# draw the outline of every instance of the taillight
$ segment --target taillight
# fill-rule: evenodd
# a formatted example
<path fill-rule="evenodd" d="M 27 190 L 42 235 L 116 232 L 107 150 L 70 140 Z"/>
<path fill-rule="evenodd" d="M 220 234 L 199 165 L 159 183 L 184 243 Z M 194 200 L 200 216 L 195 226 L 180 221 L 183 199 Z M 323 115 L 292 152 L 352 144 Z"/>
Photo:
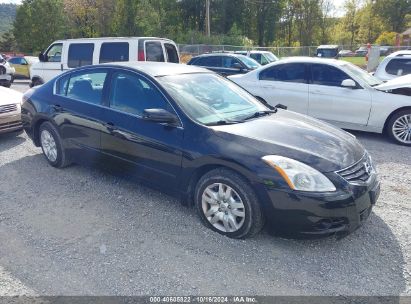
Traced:
<path fill-rule="evenodd" d="M 138 61 L 145 61 L 145 55 L 143 50 L 142 50 L 138 52 Z"/>

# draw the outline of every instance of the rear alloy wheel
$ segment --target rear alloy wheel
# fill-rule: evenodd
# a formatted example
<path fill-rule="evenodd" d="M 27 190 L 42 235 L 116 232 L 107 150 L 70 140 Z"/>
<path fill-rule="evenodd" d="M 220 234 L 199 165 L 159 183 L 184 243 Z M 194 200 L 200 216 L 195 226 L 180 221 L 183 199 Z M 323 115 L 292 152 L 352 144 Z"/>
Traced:
<path fill-rule="evenodd" d="M 398 143 L 404 145 L 411 146 L 411 110 L 404 110 L 395 114 L 390 120 L 388 126 L 389 136 Z"/>
<path fill-rule="evenodd" d="M 40 127 L 39 134 L 41 147 L 44 155 L 51 166 L 59 168 L 63 168 L 69 164 L 66 155 L 61 139 L 56 128 L 49 122 L 44 122 Z"/>
<path fill-rule="evenodd" d="M 206 226 L 219 233 L 232 238 L 244 238 L 253 236 L 260 231 L 264 224 L 264 220 L 258 200 L 253 190 L 249 185 L 248 182 L 236 173 L 227 169 L 215 169 L 204 175 L 199 181 L 196 187 L 195 194 L 195 201 L 198 213 L 203 222 Z"/>

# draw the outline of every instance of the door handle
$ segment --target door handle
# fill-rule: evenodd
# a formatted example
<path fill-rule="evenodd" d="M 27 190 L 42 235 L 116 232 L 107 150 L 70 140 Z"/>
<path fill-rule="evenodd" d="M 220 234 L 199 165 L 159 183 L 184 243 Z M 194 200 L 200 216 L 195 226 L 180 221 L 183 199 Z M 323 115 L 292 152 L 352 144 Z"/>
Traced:
<path fill-rule="evenodd" d="M 56 112 L 62 112 L 63 109 L 61 105 L 55 104 L 56 105 L 52 105 L 53 110 Z"/>
<path fill-rule="evenodd" d="M 114 124 L 111 122 L 109 122 L 105 124 L 105 126 L 109 132 L 113 132 L 115 128 L 114 129 Z"/>

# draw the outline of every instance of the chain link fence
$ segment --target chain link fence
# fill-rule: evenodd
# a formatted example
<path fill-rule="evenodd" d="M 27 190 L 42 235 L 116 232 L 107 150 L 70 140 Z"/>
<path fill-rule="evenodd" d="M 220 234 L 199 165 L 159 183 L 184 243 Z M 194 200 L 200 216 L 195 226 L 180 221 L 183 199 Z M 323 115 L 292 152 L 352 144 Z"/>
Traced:
<path fill-rule="evenodd" d="M 178 44 L 182 62 L 188 62 L 192 57 L 207 53 L 220 52 L 226 52 L 245 51 L 254 50 L 269 51 L 276 55 L 278 58 L 296 56 L 315 56 L 318 46 L 288 47 L 250 47 L 244 46 L 222 45 L 192 44 Z M 359 56 L 364 56 L 367 52 L 367 45 L 358 45 L 354 46 L 340 45 L 338 49 L 347 51 L 342 56 L 350 57 Z M 395 51 L 402 50 L 407 50 L 411 49 L 411 46 L 405 46 L 397 47 L 389 46 L 385 47 L 383 45 L 380 49 L 381 56 L 385 56 Z"/>

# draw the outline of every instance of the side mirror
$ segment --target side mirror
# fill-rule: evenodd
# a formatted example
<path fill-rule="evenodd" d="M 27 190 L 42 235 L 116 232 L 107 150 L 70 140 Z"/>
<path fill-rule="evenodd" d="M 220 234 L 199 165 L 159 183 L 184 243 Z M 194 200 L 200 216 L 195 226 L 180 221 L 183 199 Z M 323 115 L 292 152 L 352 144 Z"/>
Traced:
<path fill-rule="evenodd" d="M 143 119 L 159 123 L 167 123 L 173 125 L 177 123 L 178 123 L 178 118 L 175 114 L 171 113 L 166 110 L 162 109 L 145 109 L 143 112 Z"/>
<path fill-rule="evenodd" d="M 40 62 L 45 62 L 46 60 L 46 56 L 42 53 L 40 53 L 38 57 Z"/>
<path fill-rule="evenodd" d="M 341 86 L 341 87 L 355 89 L 357 87 L 355 82 L 351 79 L 346 79 L 342 81 Z"/>
<path fill-rule="evenodd" d="M 235 62 L 232 66 L 232 68 L 240 70 L 244 69 L 243 68 L 241 64 L 237 62 Z"/>

